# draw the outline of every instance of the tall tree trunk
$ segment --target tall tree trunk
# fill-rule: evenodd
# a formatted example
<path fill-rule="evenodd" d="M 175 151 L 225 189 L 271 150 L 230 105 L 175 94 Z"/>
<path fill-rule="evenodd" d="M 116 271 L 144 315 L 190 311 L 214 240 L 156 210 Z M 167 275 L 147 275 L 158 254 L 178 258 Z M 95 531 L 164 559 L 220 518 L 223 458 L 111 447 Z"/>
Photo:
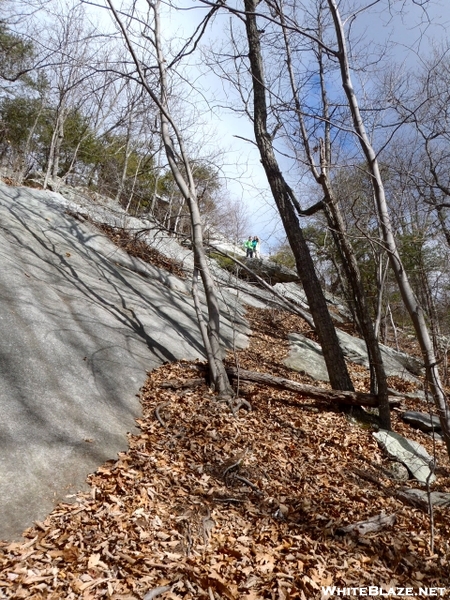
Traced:
<path fill-rule="evenodd" d="M 435 403 L 440 420 L 448 453 L 450 457 L 450 408 L 441 382 L 433 347 L 426 322 L 424 312 L 411 286 L 399 253 L 394 235 L 387 204 L 383 182 L 380 171 L 377 156 L 371 144 L 362 119 L 357 99 L 351 79 L 344 29 L 336 0 L 327 0 L 333 20 L 338 44 L 338 57 L 343 86 L 351 112 L 355 131 L 368 164 L 373 186 L 377 209 L 384 242 L 389 258 L 403 301 L 412 321 L 421 350 L 426 370 L 427 382 Z"/>
<path fill-rule="evenodd" d="M 315 165 L 298 92 L 294 76 L 291 51 L 283 13 L 279 12 L 285 45 L 287 65 L 291 90 L 301 136 L 311 173 L 323 190 L 324 198 L 322 204 L 326 218 L 342 263 L 346 278 L 353 295 L 354 305 L 350 308 L 355 311 L 357 324 L 366 344 L 368 355 L 371 380 L 371 392 L 379 395 L 380 425 L 387 430 L 391 429 L 390 411 L 387 380 L 379 344 L 370 315 L 367 299 L 357 261 L 352 247 L 348 239 L 344 222 L 332 185 L 329 175 L 329 167 L 331 163 L 331 145 L 329 103 L 324 78 L 323 52 L 320 45 L 317 50 L 322 106 L 322 115 L 324 126 L 324 138 L 320 140 L 320 166 Z M 319 21 L 319 34 L 322 38 L 321 26 Z"/>
<path fill-rule="evenodd" d="M 283 177 L 273 150 L 272 140 L 267 129 L 267 109 L 260 36 L 257 25 L 255 11 L 259 0 L 244 0 L 246 15 L 245 21 L 249 51 L 250 66 L 253 79 L 254 126 L 255 136 L 264 169 L 276 203 L 292 250 L 296 261 L 297 268 L 308 302 L 322 349 L 331 384 L 334 389 L 353 390 L 353 385 L 351 381 L 333 323 L 331 319 L 323 292 L 305 239 L 303 235 L 293 203 L 293 193 Z"/>
<path fill-rule="evenodd" d="M 162 138 L 167 159 L 176 184 L 187 204 L 190 212 L 194 258 L 194 284 L 197 280 L 197 274 L 200 274 L 206 298 L 208 316 L 206 328 L 200 320 L 199 326 L 203 340 L 209 368 L 211 384 L 221 397 L 233 396 L 233 391 L 227 375 L 223 361 L 220 339 L 220 313 L 216 286 L 209 268 L 203 243 L 203 233 L 196 189 L 192 172 L 192 168 L 185 149 L 183 138 L 170 112 L 168 104 L 167 65 L 162 49 L 159 9 L 160 0 L 150 4 L 154 14 L 153 43 L 155 49 L 160 80 L 160 91 L 158 96 L 154 91 L 153 87 L 148 83 L 142 66 L 129 37 L 125 26 L 114 6 L 112 0 L 107 0 L 108 4 L 121 31 L 129 52 L 136 67 L 141 84 L 159 110 L 160 114 Z M 179 151 L 177 155 L 172 138 L 171 131 L 177 142 Z M 184 174 L 180 169 L 179 164 L 180 160 L 184 170 Z M 196 286 L 194 285 L 193 291 L 195 303 Z M 198 314 L 199 319 L 203 319 L 203 314 Z"/>

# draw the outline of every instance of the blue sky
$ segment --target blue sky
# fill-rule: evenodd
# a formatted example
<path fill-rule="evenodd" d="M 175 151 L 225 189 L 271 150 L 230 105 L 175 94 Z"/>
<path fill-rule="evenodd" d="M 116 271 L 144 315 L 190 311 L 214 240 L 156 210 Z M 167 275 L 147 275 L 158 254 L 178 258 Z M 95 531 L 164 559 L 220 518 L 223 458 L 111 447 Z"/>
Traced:
<path fill-rule="evenodd" d="M 411 66 L 418 64 L 434 42 L 446 39 L 450 20 L 450 11 L 445 7 L 444 0 L 429 0 L 421 6 L 412 0 L 395 0 L 390 2 L 382 0 L 369 10 L 358 15 L 352 26 L 352 35 L 356 38 L 361 37 L 375 52 L 389 42 L 389 54 L 388 61 Z M 214 129 L 221 144 L 228 149 L 228 160 L 224 170 L 228 177 L 227 185 L 233 195 L 242 197 L 250 212 L 253 231 L 249 232 L 258 235 L 266 241 L 266 251 L 270 244 L 283 237 L 273 205 L 256 147 L 235 137 L 239 136 L 253 139 L 252 124 L 232 112 L 217 108 L 211 111 L 205 102 L 203 115 L 206 126 Z M 199 3 L 186 0 L 176 4 L 189 10 L 171 11 L 169 29 L 182 37 L 187 36 L 205 12 Z M 213 98 L 217 102 L 231 92 L 210 72 L 197 81 L 205 97 Z M 220 44 L 229 16 L 218 17 L 204 43 Z M 205 101 L 200 97 L 199 105 Z M 363 2 L 358 2 L 358 6 L 363 6 Z M 341 5 L 350 4 L 344 1 Z M 369 0 L 364 4 L 372 4 Z M 398 9 L 403 7 L 401 14 Z"/>
<path fill-rule="evenodd" d="M 195 134 L 206 150 L 223 149 L 223 172 L 227 188 L 231 196 L 244 202 L 248 209 L 251 225 L 250 235 L 258 235 L 263 241 L 263 253 L 284 236 L 275 211 L 257 149 L 254 145 L 240 138 L 253 139 L 252 125 L 245 117 L 239 117 L 235 112 L 219 107 L 233 98 L 233 91 L 203 64 L 199 55 L 193 55 L 185 72 L 198 88 L 197 93 L 191 90 L 189 100 L 199 117 Z M 445 6 L 446 0 L 420 0 L 427 12 L 419 4 L 419 0 L 381 0 L 369 10 L 360 14 L 352 23 L 352 36 L 361 39 L 375 54 L 389 41 L 389 52 L 388 61 L 403 64 L 409 67 L 419 63 L 429 50 L 432 43 L 446 38 L 450 20 L 450 12 Z M 163 35 L 167 41 L 175 39 L 178 45 L 191 34 L 206 11 L 202 3 L 189 0 L 175 0 L 175 4 L 182 10 L 165 10 L 162 17 Z M 202 42 L 217 47 L 224 38 L 229 19 L 228 15 L 218 16 Z M 364 3 L 358 0 L 356 4 L 360 6 L 373 4 L 370 0 Z M 346 0 L 342 0 L 341 6 L 350 5 Z M 403 6 L 403 13 L 396 12 Z"/>

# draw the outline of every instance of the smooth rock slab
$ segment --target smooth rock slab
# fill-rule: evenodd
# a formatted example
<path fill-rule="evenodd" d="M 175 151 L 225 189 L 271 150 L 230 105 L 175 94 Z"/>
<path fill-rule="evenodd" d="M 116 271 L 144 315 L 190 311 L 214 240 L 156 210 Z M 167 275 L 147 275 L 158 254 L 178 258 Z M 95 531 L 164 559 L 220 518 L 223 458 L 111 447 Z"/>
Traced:
<path fill-rule="evenodd" d="M 284 364 L 294 370 L 305 373 L 316 380 L 329 381 L 327 370 L 320 345 L 298 333 L 293 333 L 288 336 L 291 344 L 290 353 Z M 416 359 L 381 345 L 381 351 L 387 376 L 397 376 L 413 383 L 422 384 L 413 373 L 418 366 Z M 366 347 L 364 340 L 356 338 L 338 329 L 337 330 L 338 339 L 346 359 L 367 368 L 369 367 L 369 362 Z"/>
<path fill-rule="evenodd" d="M 126 214 L 103 207 L 81 207 L 53 192 L 8 186 L 0 184 L 0 538 L 16 537 L 35 520 L 42 520 L 55 503 L 83 487 L 86 475 L 127 447 L 126 433 L 133 430 L 141 409 L 137 395 L 149 371 L 167 361 L 204 358 L 203 346 L 192 301 L 189 283 L 128 255 L 117 247 L 90 223 L 74 217 L 85 212 L 106 222 L 117 223 L 120 216 L 125 222 Z M 229 347 L 246 345 L 244 320 L 239 300 L 221 289 L 222 333 Z M 169 249 L 176 258 L 175 241 L 161 239 L 161 250 Z M 189 254 L 178 246 L 179 253 L 186 265 Z"/>
<path fill-rule="evenodd" d="M 431 502 L 433 506 L 442 506 L 446 507 L 450 506 L 450 493 L 434 491 L 430 493 Z M 418 489 L 402 488 L 401 487 L 401 491 L 406 495 L 410 497 L 414 500 L 419 500 L 420 502 L 424 502 L 428 503 L 428 495 L 426 491 Z"/>
<path fill-rule="evenodd" d="M 427 433 L 433 431 L 441 431 L 441 425 L 439 419 L 436 415 L 431 415 L 415 411 L 406 411 L 401 415 L 403 420 L 407 423 Z"/>
<path fill-rule="evenodd" d="M 322 351 L 320 345 L 300 334 L 288 334 L 288 338 L 290 343 L 290 352 L 288 357 L 284 360 L 284 364 L 291 369 L 304 373 L 316 380 L 323 381 L 329 381 L 328 373 Z"/>
<path fill-rule="evenodd" d="M 373 434 L 373 435 L 381 447 L 393 458 L 405 465 L 412 476 L 420 482 L 426 484 L 427 482 L 431 483 L 435 481 L 435 476 L 432 472 L 429 465 L 432 464 L 433 459 L 422 445 L 412 440 L 409 440 L 398 434 L 391 431 L 381 430 Z"/>

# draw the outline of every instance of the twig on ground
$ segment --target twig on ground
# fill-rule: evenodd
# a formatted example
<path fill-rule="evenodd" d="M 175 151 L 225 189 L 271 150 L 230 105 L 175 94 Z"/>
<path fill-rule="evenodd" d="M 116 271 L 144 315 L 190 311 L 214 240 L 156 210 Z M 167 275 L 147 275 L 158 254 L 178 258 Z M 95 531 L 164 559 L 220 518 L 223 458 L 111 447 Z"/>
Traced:
<path fill-rule="evenodd" d="M 163 402 L 156 407 L 155 411 L 155 415 L 158 421 L 161 425 L 163 428 L 167 428 L 167 426 L 165 422 L 162 418 L 159 412 L 169 404 L 169 402 Z"/>
<path fill-rule="evenodd" d="M 247 478 L 244 477 L 236 474 L 233 478 L 247 485 L 259 493 L 260 493 L 260 491 L 258 487 L 247 479 Z"/>

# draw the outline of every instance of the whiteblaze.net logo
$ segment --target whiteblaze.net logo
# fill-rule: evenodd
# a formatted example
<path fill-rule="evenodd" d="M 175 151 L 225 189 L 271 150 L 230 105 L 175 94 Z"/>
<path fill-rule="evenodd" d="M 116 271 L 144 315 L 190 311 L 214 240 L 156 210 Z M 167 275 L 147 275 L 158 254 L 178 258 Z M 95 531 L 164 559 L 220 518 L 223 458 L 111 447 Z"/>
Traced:
<path fill-rule="evenodd" d="M 417 589 L 397 587 L 385 588 L 376 586 L 360 587 L 344 587 L 328 586 L 322 588 L 323 600 L 328 598 L 357 596 L 364 597 L 364 596 L 375 597 L 444 597 L 447 588 L 435 587 L 423 588 L 421 587 Z"/>

